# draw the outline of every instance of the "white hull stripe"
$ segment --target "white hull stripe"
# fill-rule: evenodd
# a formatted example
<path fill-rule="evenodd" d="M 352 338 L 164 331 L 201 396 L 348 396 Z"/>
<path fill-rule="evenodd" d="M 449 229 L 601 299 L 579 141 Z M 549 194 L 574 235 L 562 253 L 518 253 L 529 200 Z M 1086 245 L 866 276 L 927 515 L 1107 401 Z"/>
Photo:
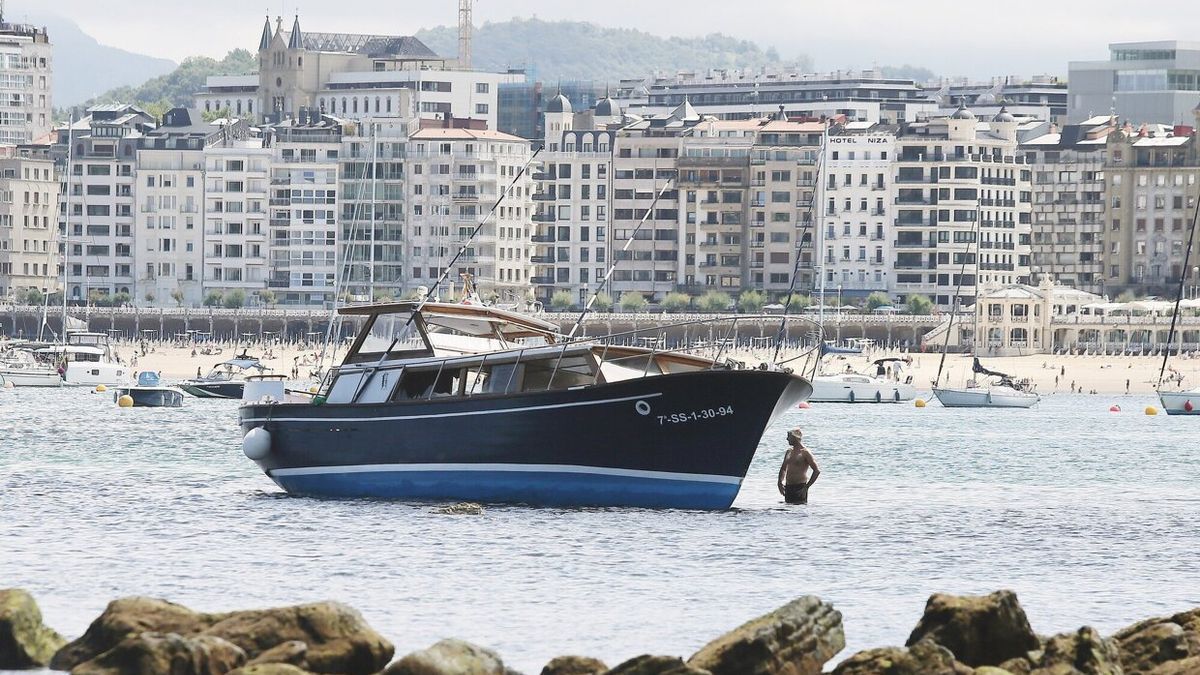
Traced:
<path fill-rule="evenodd" d="M 643 395 L 612 399 L 514 408 L 419 415 L 373 417 L 308 417 L 296 418 L 282 417 L 254 418 L 243 420 L 243 423 L 278 422 L 344 423 L 361 422 L 381 422 L 470 416 L 514 413 L 620 403 L 661 397 L 662 393 L 650 393 Z"/>
<path fill-rule="evenodd" d="M 740 485 L 743 480 L 734 476 L 654 471 L 572 465 L 488 463 L 428 463 L 424 464 L 379 464 L 289 468 L 272 470 L 267 473 L 273 477 L 356 474 L 369 473 L 485 472 L 593 474 L 601 476 L 699 482 Z"/>

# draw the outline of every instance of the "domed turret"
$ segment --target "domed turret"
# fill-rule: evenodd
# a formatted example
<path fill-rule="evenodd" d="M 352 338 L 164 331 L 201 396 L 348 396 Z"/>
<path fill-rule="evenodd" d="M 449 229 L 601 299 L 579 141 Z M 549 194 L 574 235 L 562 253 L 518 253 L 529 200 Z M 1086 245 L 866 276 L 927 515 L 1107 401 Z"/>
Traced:
<path fill-rule="evenodd" d="M 959 108 L 951 115 L 951 119 L 962 120 L 975 120 L 976 116 L 964 106 L 961 102 Z"/>
<path fill-rule="evenodd" d="M 557 114 L 560 113 L 572 113 L 572 107 L 570 102 L 560 91 L 556 96 L 548 101 L 545 112 Z"/>
<path fill-rule="evenodd" d="M 620 107 L 611 97 L 606 95 L 606 97 L 597 102 L 594 113 L 596 117 L 620 117 L 622 114 Z"/>
<path fill-rule="evenodd" d="M 1006 107 L 1002 106 L 998 114 L 994 117 L 992 121 L 998 123 L 1012 123 L 1016 122 L 1016 118 L 1012 114 L 1008 112 Z"/>

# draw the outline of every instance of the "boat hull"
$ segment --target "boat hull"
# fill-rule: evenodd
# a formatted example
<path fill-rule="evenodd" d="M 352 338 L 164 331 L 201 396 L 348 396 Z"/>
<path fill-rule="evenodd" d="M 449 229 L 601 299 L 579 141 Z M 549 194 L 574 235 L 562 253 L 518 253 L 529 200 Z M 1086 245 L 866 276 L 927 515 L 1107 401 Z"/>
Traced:
<path fill-rule="evenodd" d="M 944 389 L 934 388 L 934 393 L 943 407 L 952 408 L 1030 408 L 1041 399 L 1037 394 L 1006 389 L 997 391 L 986 387 L 962 389 Z"/>
<path fill-rule="evenodd" d="M 60 387 L 63 383 L 62 377 L 55 371 L 44 371 L 20 369 L 0 369 L 0 383 L 10 383 L 15 387 Z"/>
<path fill-rule="evenodd" d="M 115 403 L 124 395 L 130 396 L 133 401 L 133 407 L 181 407 L 183 403 L 183 393 L 176 389 L 165 387 L 124 387 L 113 390 L 113 399 Z"/>
<path fill-rule="evenodd" d="M 244 381 L 207 382 L 200 380 L 187 380 L 179 383 L 179 387 L 188 394 L 199 398 L 242 399 L 244 390 Z"/>
<path fill-rule="evenodd" d="M 1159 399 L 1164 411 L 1169 415 L 1200 415 L 1200 391 L 1186 391 L 1184 392 L 1159 392 Z"/>
<path fill-rule="evenodd" d="M 94 386 L 103 385 L 110 386 L 128 384 L 132 378 L 132 373 L 124 366 L 118 364 L 105 362 L 74 361 L 67 363 L 63 378 L 64 384 L 75 386 Z"/>
<path fill-rule="evenodd" d="M 869 382 L 845 382 L 838 376 L 820 376 L 813 379 L 813 393 L 809 400 L 810 402 L 831 403 L 897 403 L 913 401 L 916 396 L 915 388 L 910 385 L 871 377 Z"/>
<path fill-rule="evenodd" d="M 243 433 L 261 427 L 269 433 L 269 451 L 256 463 L 288 493 L 325 497 L 473 501 L 561 506 L 623 506 L 657 508 L 726 509 L 732 504 L 768 424 L 812 393 L 806 380 L 783 373 L 759 371 L 703 371 L 651 377 L 571 390 L 371 405 L 243 405 L 240 415 Z"/>

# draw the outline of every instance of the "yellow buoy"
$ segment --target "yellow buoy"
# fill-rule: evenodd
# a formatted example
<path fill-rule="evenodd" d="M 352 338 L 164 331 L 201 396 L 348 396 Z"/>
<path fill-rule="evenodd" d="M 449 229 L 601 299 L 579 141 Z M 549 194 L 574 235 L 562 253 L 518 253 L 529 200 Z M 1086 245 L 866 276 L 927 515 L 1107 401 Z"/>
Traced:
<path fill-rule="evenodd" d="M 133 407 L 134 403 L 133 398 L 127 394 L 119 397 L 118 402 L 119 407 L 124 408 L 128 408 Z"/>
<path fill-rule="evenodd" d="M 1145 410 L 1145 414 L 1149 416 L 1154 416 L 1158 414 L 1158 410 L 1153 406 L 1148 406 Z"/>
<path fill-rule="evenodd" d="M 925 400 L 917 398 L 914 403 L 915 408 L 925 408 L 927 404 Z"/>
<path fill-rule="evenodd" d="M 103 392 L 107 391 L 107 387 L 103 384 L 100 384 L 96 386 L 95 391 L 99 393 L 103 393 Z"/>

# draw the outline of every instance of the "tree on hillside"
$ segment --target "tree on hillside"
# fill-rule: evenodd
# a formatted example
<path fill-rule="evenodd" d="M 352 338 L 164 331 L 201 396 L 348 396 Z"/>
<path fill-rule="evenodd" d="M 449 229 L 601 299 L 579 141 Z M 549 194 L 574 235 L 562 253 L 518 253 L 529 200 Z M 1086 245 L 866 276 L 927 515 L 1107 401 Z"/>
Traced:
<path fill-rule="evenodd" d="M 220 61 L 207 57 L 193 57 L 186 59 L 172 72 L 152 79 L 136 87 L 120 87 L 109 91 L 85 103 L 84 108 L 97 104 L 118 102 L 136 104 L 160 118 L 162 112 L 177 106 L 192 106 L 194 93 L 203 89 L 209 76 L 254 74 L 257 70 L 257 57 L 244 49 L 238 49 L 230 52 Z"/>

